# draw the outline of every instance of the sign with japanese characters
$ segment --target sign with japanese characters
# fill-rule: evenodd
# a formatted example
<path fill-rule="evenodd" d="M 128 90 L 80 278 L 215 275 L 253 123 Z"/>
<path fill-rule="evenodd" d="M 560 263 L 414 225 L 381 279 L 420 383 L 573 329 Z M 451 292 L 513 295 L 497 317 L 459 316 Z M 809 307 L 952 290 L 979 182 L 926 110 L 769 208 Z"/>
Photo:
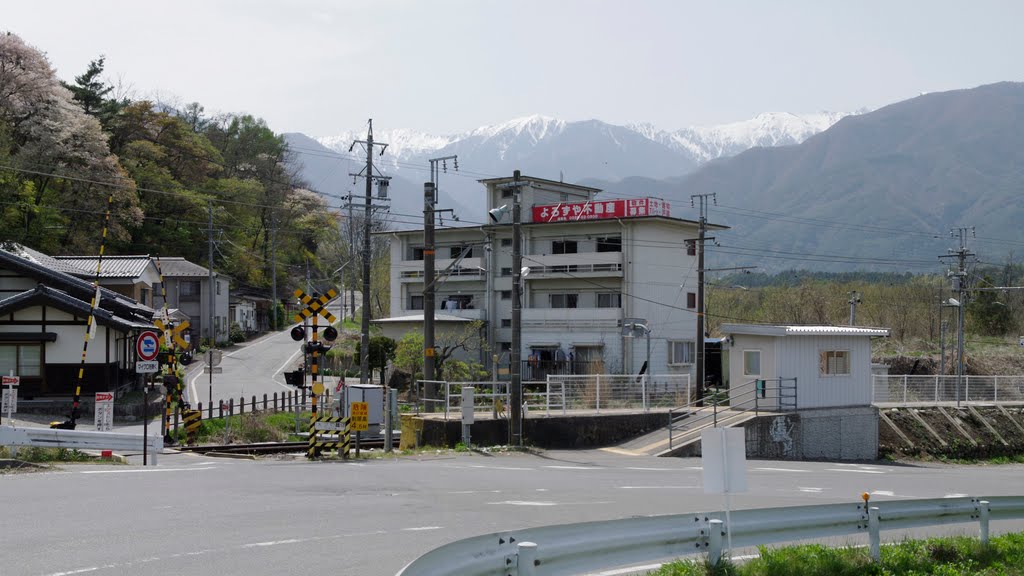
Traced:
<path fill-rule="evenodd" d="M 635 199 L 618 199 L 533 206 L 533 222 L 566 222 L 642 216 L 670 216 L 670 204 L 666 201 L 655 198 L 639 198 Z"/>
<path fill-rule="evenodd" d="M 369 427 L 368 424 L 369 409 L 368 411 L 369 404 L 366 402 L 351 402 L 350 408 L 351 426 L 350 430 L 357 431 L 367 431 Z"/>
<path fill-rule="evenodd" d="M 95 395 L 95 426 L 97 431 L 110 431 L 113 429 L 114 397 L 112 393 L 106 392 L 97 392 Z"/>

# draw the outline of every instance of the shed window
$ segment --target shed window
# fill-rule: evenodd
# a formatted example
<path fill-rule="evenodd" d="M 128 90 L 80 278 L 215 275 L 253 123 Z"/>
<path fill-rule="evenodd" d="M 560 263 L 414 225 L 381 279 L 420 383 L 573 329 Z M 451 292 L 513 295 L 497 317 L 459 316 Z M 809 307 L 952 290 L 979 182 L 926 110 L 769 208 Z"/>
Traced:
<path fill-rule="evenodd" d="M 669 365 L 681 365 L 692 364 L 695 356 L 695 341 L 668 341 L 669 353 Z"/>
<path fill-rule="evenodd" d="M 760 360 L 760 350 L 745 350 L 743 353 L 743 372 L 745 376 L 757 376 L 761 375 Z"/>
<path fill-rule="evenodd" d="M 819 358 L 819 371 L 821 375 L 850 375 L 849 351 L 843 350 L 841 351 L 821 351 Z"/>

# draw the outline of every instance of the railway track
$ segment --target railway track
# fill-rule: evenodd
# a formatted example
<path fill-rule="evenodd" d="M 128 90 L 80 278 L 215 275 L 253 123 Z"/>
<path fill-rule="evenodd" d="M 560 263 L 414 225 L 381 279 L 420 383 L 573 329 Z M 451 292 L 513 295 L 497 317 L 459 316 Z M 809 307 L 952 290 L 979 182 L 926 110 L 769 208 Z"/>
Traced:
<path fill-rule="evenodd" d="M 179 446 L 175 448 L 182 451 L 202 454 L 215 453 L 261 455 L 291 453 L 305 453 L 308 448 L 308 442 L 279 442 L 273 443 L 237 444 L 219 445 Z M 360 449 L 384 448 L 384 439 L 361 439 L 360 444 Z M 399 446 L 397 437 L 394 442 L 394 447 Z M 352 444 L 353 451 L 355 445 L 353 439 Z"/>

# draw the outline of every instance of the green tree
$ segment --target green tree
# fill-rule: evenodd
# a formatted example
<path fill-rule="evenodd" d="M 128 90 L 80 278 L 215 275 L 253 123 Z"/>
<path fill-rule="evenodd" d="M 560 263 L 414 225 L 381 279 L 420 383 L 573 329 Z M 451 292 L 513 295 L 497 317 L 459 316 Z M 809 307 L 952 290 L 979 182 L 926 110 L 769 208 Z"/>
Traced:
<path fill-rule="evenodd" d="M 976 291 L 972 301 L 967 304 L 967 313 L 972 331 L 983 335 L 998 336 L 1006 335 L 1013 326 L 1013 315 L 1009 305 L 999 299 L 1002 294 L 996 291 L 986 290 L 984 291 Z M 982 286 L 994 286 L 990 277 L 984 276 Z"/>

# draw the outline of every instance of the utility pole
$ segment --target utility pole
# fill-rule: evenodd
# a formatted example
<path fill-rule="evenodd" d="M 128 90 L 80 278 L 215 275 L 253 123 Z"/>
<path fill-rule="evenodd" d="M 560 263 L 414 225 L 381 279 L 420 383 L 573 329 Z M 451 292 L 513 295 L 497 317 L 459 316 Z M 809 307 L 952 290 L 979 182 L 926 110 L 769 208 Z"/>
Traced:
<path fill-rule="evenodd" d="M 213 254 L 214 249 L 213 230 L 213 216 L 212 199 L 208 203 L 209 223 L 208 236 L 209 292 L 209 322 L 210 348 L 215 348 L 216 344 L 216 336 L 214 328 L 215 316 L 215 285 L 213 267 L 214 263 Z"/>
<path fill-rule="evenodd" d="M 717 198 L 715 193 L 691 195 L 691 206 L 694 206 L 694 200 L 699 199 L 700 208 L 699 229 L 697 242 L 698 274 L 697 317 L 697 339 L 695 343 L 696 354 L 695 373 L 697 384 L 697 400 L 698 406 L 702 405 L 703 396 L 705 368 L 704 364 L 705 358 L 704 348 L 705 342 L 705 321 L 704 312 L 705 308 L 704 295 L 704 247 L 707 222 L 706 216 L 707 212 L 707 201 L 709 197 L 717 206 Z"/>
<path fill-rule="evenodd" d="M 434 383 L 435 377 L 435 336 L 434 327 L 435 305 L 435 289 L 434 285 L 435 269 L 435 254 L 434 205 L 436 199 L 434 182 L 426 182 L 424 186 L 424 245 L 423 249 L 424 269 L 423 309 L 424 325 L 424 361 L 423 370 L 426 383 L 425 394 L 428 399 L 434 399 L 436 388 Z M 426 408 L 428 412 L 433 412 L 434 402 L 428 402 Z"/>
<path fill-rule="evenodd" d="M 365 180 L 365 210 L 363 227 L 362 266 L 363 277 L 362 288 L 361 345 L 360 374 L 360 383 L 365 384 L 369 382 L 369 338 L 371 309 L 370 292 L 371 244 L 372 186 L 374 180 L 384 178 L 374 174 L 373 161 L 374 146 L 378 146 L 382 156 L 388 144 L 374 143 L 372 128 L 372 118 L 368 122 L 367 140 L 353 142 L 349 149 L 350 153 L 356 144 L 362 144 L 366 151 L 366 165 L 363 173 L 351 174 L 356 177 L 361 175 Z"/>
<path fill-rule="evenodd" d="M 349 240 L 349 248 L 350 260 L 354 260 L 355 247 L 354 242 L 354 230 L 352 194 L 350 193 L 347 197 Z M 355 265 L 352 268 L 352 281 L 350 284 L 350 291 L 349 295 L 350 303 L 350 315 L 354 321 L 355 301 L 354 289 L 355 285 Z"/>
<path fill-rule="evenodd" d="M 959 237 L 959 248 L 955 250 L 950 249 L 948 254 L 938 258 L 955 258 L 957 262 L 957 272 L 948 274 L 952 277 L 952 290 L 957 292 L 958 298 L 955 304 L 951 303 L 958 308 L 957 372 L 956 395 L 957 406 L 959 407 L 961 402 L 960 391 L 963 384 L 964 368 L 964 323 L 967 273 L 966 268 L 967 258 L 976 256 L 967 249 L 967 232 L 974 236 L 974 227 L 962 227 L 950 230 L 950 237 Z"/>
<path fill-rule="evenodd" d="M 276 259 L 276 215 L 271 214 L 271 244 L 272 256 L 271 260 L 272 268 L 272 326 L 275 331 L 279 328 L 277 323 L 278 319 L 277 310 L 278 303 L 277 286 Z"/>
<path fill-rule="evenodd" d="M 437 391 L 433 382 L 436 378 L 435 369 L 435 329 L 434 325 L 436 288 L 435 283 L 436 244 L 435 237 L 435 208 L 438 198 L 437 182 L 439 178 L 438 164 L 442 165 L 445 172 L 447 171 L 447 160 L 453 160 L 458 171 L 457 156 L 452 155 L 443 157 L 429 159 L 431 181 L 424 184 L 424 279 L 423 302 L 424 324 L 424 380 L 427 381 L 426 395 L 428 399 L 434 399 Z M 427 404 L 427 411 L 433 411 L 434 402 Z"/>
<path fill-rule="evenodd" d="M 521 175 L 520 170 L 515 170 L 513 177 L 513 260 L 512 264 L 513 280 L 512 338 L 510 358 L 511 365 L 510 400 L 510 415 L 512 420 L 511 435 L 511 443 L 518 446 L 522 444 L 523 413 L 522 408 L 522 381 L 521 344 L 522 322 L 522 264 L 521 211 L 521 187 L 525 185 L 520 181 Z"/>
<path fill-rule="evenodd" d="M 855 326 L 855 322 L 856 308 L 857 304 L 861 303 L 860 293 L 856 291 L 850 291 L 849 294 L 849 298 L 848 303 L 850 306 L 849 326 Z"/>

